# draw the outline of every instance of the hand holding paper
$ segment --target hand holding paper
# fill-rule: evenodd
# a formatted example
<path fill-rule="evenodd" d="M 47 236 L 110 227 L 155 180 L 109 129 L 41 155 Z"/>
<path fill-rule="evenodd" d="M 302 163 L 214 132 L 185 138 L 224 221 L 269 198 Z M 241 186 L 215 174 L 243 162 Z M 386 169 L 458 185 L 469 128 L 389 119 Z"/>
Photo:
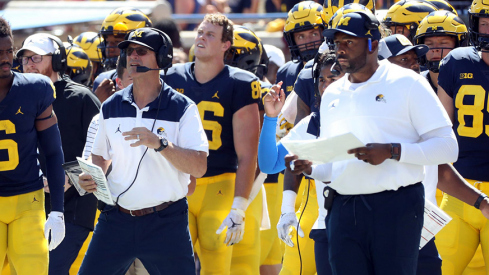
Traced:
<path fill-rule="evenodd" d="M 283 140 L 282 143 L 290 153 L 298 156 L 298 159 L 311 161 L 315 164 L 320 164 L 350 159 L 356 157 L 353 155 L 348 153 L 349 150 L 365 146 L 358 138 L 351 133 L 347 133 L 339 136 L 333 137 L 327 139 L 321 138 L 314 140 Z"/>

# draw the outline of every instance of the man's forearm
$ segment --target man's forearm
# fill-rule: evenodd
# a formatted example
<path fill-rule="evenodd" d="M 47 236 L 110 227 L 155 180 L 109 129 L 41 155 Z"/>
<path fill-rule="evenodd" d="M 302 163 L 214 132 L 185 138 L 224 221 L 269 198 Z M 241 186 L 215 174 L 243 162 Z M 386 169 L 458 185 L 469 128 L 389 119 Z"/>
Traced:
<path fill-rule="evenodd" d="M 284 187 L 283 189 L 284 191 L 289 190 L 293 191 L 296 193 L 298 192 L 303 176 L 302 174 L 297 175 L 293 175 L 288 169 L 285 169 L 284 174 Z"/>
<path fill-rule="evenodd" d="M 238 168 L 236 173 L 235 188 L 235 197 L 239 196 L 248 199 L 251 192 L 253 181 L 254 183 L 254 174 L 256 167 L 256 154 L 254 158 L 251 156 L 238 159 Z"/>
<path fill-rule="evenodd" d="M 172 165 L 180 171 L 191 175 L 196 178 L 200 178 L 206 173 L 207 167 L 207 156 L 206 152 L 199 151 L 188 149 L 182 148 L 170 142 L 167 148 L 160 152 Z"/>
<path fill-rule="evenodd" d="M 464 179 L 456 170 L 452 165 L 448 164 L 443 164 L 438 166 L 438 188 L 442 191 L 472 206 L 477 200 L 480 194 L 480 191 L 466 181 Z"/>

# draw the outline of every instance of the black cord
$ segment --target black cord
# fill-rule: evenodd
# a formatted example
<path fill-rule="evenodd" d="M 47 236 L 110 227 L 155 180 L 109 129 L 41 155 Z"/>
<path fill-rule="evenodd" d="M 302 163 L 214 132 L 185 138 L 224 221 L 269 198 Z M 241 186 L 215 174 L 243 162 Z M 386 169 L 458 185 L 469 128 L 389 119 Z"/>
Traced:
<path fill-rule="evenodd" d="M 310 180 L 311 182 L 310 178 L 308 181 L 307 192 L 306 200 L 300 216 L 298 221 L 297 228 L 299 230 L 300 222 L 307 206 L 309 197 L 310 185 Z M 297 229 L 296 236 L 299 258 L 300 264 L 300 275 L 302 275 L 302 260 L 299 243 L 299 233 Z M 304 237 L 306 237 L 305 235 Z"/>
<path fill-rule="evenodd" d="M 102 214 L 111 210 L 118 205 L 119 198 L 124 194 L 132 187 L 136 180 L 139 172 L 139 170 L 141 163 L 149 148 L 147 146 L 138 164 L 136 174 L 131 184 L 123 192 L 118 195 L 114 206 L 107 210 L 101 211 Z M 158 104 L 157 111 L 151 130 L 151 132 L 153 132 L 156 121 L 157 120 L 160 108 L 161 98 L 162 98 L 161 94 L 161 90 L 160 89 L 159 95 L 159 99 Z M 167 70 L 164 70 L 164 78 L 161 89 L 165 89 L 164 88 L 166 78 L 166 74 Z"/>

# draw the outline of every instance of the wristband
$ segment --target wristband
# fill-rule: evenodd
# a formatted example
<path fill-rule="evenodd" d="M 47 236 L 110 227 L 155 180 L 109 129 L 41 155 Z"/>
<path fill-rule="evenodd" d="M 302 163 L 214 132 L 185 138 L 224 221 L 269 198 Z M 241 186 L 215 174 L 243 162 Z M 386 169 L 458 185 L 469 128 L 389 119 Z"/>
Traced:
<path fill-rule="evenodd" d="M 483 193 L 481 193 L 478 198 L 474 205 L 474 206 L 476 209 L 480 209 L 480 205 L 483 200 L 489 196 Z"/>
<path fill-rule="evenodd" d="M 297 197 L 297 193 L 291 190 L 287 190 L 283 191 L 283 198 L 281 208 L 281 213 L 291 213 L 289 212 L 295 213 L 295 202 Z"/>

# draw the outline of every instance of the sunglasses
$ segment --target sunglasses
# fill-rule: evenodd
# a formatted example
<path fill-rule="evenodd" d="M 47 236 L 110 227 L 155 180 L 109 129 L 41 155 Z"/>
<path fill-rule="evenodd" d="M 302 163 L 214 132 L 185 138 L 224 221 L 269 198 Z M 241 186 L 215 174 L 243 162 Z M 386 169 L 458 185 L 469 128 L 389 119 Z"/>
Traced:
<path fill-rule="evenodd" d="M 139 47 L 137 48 L 127 48 L 126 50 L 127 56 L 131 56 L 133 54 L 134 50 L 138 56 L 143 56 L 147 54 L 150 50 L 147 48 L 143 47 Z"/>
<path fill-rule="evenodd" d="M 42 60 L 43 55 L 34 55 L 32 56 L 24 56 L 20 58 L 22 65 L 27 65 L 29 60 L 29 59 L 34 63 L 40 63 Z"/>

